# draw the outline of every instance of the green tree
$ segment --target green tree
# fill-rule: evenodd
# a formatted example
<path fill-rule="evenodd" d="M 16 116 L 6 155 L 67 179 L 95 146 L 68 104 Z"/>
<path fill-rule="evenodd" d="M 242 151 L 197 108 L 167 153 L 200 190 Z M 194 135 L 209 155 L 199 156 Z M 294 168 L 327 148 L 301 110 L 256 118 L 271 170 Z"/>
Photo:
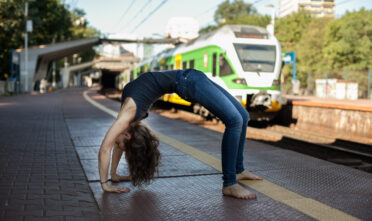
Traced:
<path fill-rule="evenodd" d="M 82 19 L 80 18 L 86 14 L 81 10 L 75 10 L 71 12 L 68 10 L 68 6 L 64 4 L 61 0 L 40 0 L 29 3 L 29 17 L 33 22 L 33 32 L 29 34 L 29 45 L 51 44 L 51 43 L 89 37 L 98 36 L 99 32 L 93 28 L 89 27 L 87 21 L 82 24 L 76 23 L 76 19 Z M 24 47 L 24 33 L 25 25 L 24 8 L 25 0 L 0 0 L 0 80 L 3 80 L 10 75 L 10 50 Z M 95 55 L 94 51 L 90 50 L 88 52 L 84 52 L 83 60 L 90 59 Z"/>
<path fill-rule="evenodd" d="M 215 30 L 219 27 L 216 25 L 208 25 L 204 27 L 199 30 L 199 35 L 202 35 Z"/>
<path fill-rule="evenodd" d="M 295 50 L 295 47 L 297 43 L 301 40 L 302 36 L 308 25 L 312 20 L 313 18 L 308 13 L 300 12 L 298 13 L 294 13 L 283 18 L 277 20 L 275 24 L 275 35 L 280 42 L 282 46 L 284 52 L 287 52 Z"/>
<path fill-rule="evenodd" d="M 10 50 L 21 46 L 23 39 L 22 31 L 24 28 L 24 12 L 22 8 L 23 3 L 18 1 L 2 0 L 0 3 L 0 80 L 4 80 L 8 76 L 10 75 Z"/>
<path fill-rule="evenodd" d="M 366 70 L 372 67 L 372 10 L 365 10 L 364 8 L 359 11 L 352 12 L 348 12 L 342 17 L 330 23 L 326 33 L 326 36 L 325 40 L 326 44 L 323 50 L 325 58 L 326 59 L 330 70 Z"/>
<path fill-rule="evenodd" d="M 359 91 L 362 96 L 366 96 L 368 85 L 367 75 L 368 69 L 372 69 L 372 10 L 365 10 L 363 7 L 360 11 L 348 12 L 342 17 L 330 23 L 327 30 L 325 40 L 326 43 L 323 49 L 323 53 L 327 63 L 327 67 L 330 71 L 331 75 L 340 79 L 344 78 L 346 72 L 348 72 L 348 81 L 356 82 L 358 83 Z"/>
<path fill-rule="evenodd" d="M 234 0 L 231 4 L 229 0 L 225 0 L 224 2 L 219 5 L 215 13 L 214 18 L 214 19 L 217 24 L 222 23 L 224 23 L 223 20 L 226 22 L 236 19 L 244 14 L 246 15 L 251 14 L 256 14 L 257 10 L 252 7 L 252 4 L 246 3 L 245 3 L 241 0 Z"/>
<path fill-rule="evenodd" d="M 302 86 L 308 86 L 307 78 L 308 74 L 311 74 L 311 82 L 310 89 L 313 89 L 314 81 L 317 78 L 323 78 L 324 73 L 327 69 L 327 63 L 324 57 L 323 50 L 325 43 L 325 35 L 327 28 L 328 23 L 330 22 L 330 18 L 314 18 L 303 31 L 302 36 L 295 48 L 297 57 L 298 72 L 297 73 Z"/>
<path fill-rule="evenodd" d="M 41 0 L 29 3 L 29 17 L 33 22 L 33 31 L 30 35 L 29 44 L 32 45 L 48 44 L 63 41 L 70 40 L 74 37 L 70 29 L 73 26 L 70 14 L 65 5 L 60 3 L 60 1 L 56 0 Z"/>
<path fill-rule="evenodd" d="M 303 35 L 309 24 L 313 19 L 309 14 L 302 12 L 294 13 L 283 18 L 277 19 L 275 23 L 275 36 L 280 42 L 283 52 L 287 52 L 296 51 L 298 47 L 299 43 L 303 36 Z M 292 65 L 285 65 L 283 68 L 282 73 L 284 76 L 285 81 L 283 89 L 287 92 L 289 92 L 291 87 L 292 73 Z M 306 78 L 304 73 L 297 73 L 297 77 L 300 81 L 302 86 L 306 82 Z M 296 55 L 297 64 L 296 65 L 298 71 L 300 66 L 301 60 Z"/>
<path fill-rule="evenodd" d="M 264 27 L 266 28 L 267 25 L 270 24 L 271 20 L 271 17 L 266 15 L 254 14 L 241 14 L 235 19 L 228 21 L 227 24 L 241 24 L 257 26 Z"/>
<path fill-rule="evenodd" d="M 258 14 L 256 9 L 250 3 L 245 3 L 241 0 L 235 0 L 231 2 L 227 0 L 220 4 L 214 14 L 214 18 L 216 25 L 210 25 L 203 28 L 199 31 L 199 34 L 207 33 L 227 24 L 242 24 L 258 26 L 265 27 L 270 23 L 270 16 L 265 16 Z"/>

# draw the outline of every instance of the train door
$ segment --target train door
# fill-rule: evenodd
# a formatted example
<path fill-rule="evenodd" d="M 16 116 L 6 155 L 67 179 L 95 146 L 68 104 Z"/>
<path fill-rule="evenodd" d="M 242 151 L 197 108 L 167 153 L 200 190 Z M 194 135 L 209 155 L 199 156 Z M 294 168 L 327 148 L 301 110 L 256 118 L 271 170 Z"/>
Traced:
<path fill-rule="evenodd" d="M 193 69 L 194 67 L 194 60 L 195 59 L 189 61 L 189 68 Z"/>
<path fill-rule="evenodd" d="M 212 56 L 212 76 L 215 77 L 217 76 L 217 53 L 213 53 Z"/>
<path fill-rule="evenodd" d="M 182 55 L 180 54 L 178 55 L 176 55 L 175 58 L 175 69 L 178 70 L 182 68 L 181 65 Z"/>
<path fill-rule="evenodd" d="M 222 52 L 219 56 L 219 76 L 221 77 L 233 74 L 234 72 L 231 67 L 226 58 L 225 54 L 223 53 Z"/>

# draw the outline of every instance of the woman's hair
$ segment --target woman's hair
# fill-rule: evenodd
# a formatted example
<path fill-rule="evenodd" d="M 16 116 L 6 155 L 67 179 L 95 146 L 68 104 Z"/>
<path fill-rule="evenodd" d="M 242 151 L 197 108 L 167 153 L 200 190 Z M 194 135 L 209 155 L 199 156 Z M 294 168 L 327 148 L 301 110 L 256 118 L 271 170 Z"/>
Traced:
<path fill-rule="evenodd" d="M 159 141 L 155 135 L 151 131 L 148 127 L 142 124 L 138 124 L 134 126 L 129 128 L 128 131 L 131 135 L 131 139 L 125 141 L 125 146 L 126 150 L 125 157 L 127 161 L 131 177 L 131 181 L 134 186 L 141 186 L 144 184 L 148 185 L 154 178 L 155 171 L 158 174 L 158 169 L 160 158 L 160 153 L 158 149 Z"/>

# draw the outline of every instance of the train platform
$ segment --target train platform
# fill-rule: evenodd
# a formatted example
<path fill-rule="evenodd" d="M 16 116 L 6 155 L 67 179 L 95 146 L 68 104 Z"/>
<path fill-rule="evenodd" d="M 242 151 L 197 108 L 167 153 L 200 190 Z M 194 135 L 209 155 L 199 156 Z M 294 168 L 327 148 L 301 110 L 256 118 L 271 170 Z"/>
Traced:
<path fill-rule="evenodd" d="M 284 96 L 288 99 L 289 104 L 301 106 L 319 107 L 324 108 L 329 108 L 345 110 L 350 110 L 361 111 L 372 112 L 372 100 L 365 99 L 351 100 L 331 98 L 321 98 L 313 96 L 293 96 L 288 95 Z"/>
<path fill-rule="evenodd" d="M 318 133 L 322 133 L 342 139 L 351 140 L 356 142 L 360 142 L 368 144 L 372 144 L 372 120 L 372 100 L 365 99 L 353 100 L 341 100 L 333 98 L 320 98 L 312 96 L 290 96 L 286 95 L 289 104 L 284 106 L 279 117 L 281 120 L 285 119 L 284 125 L 290 122 L 295 122 L 291 126 L 302 130 L 306 130 Z"/>
<path fill-rule="evenodd" d="M 96 90 L 84 88 L 76 88 L 38 95 L 23 95 L 0 98 L 0 148 L 1 146 L 0 220 L 372 220 L 372 174 L 332 163 L 256 141 L 247 139 L 244 153 L 246 169 L 260 176 L 264 177 L 264 181 L 243 181 L 242 186 L 257 194 L 257 199 L 248 201 L 221 196 L 222 181 L 220 151 L 221 133 L 181 121 L 163 117 L 153 112 L 145 121 L 157 134 L 161 142 L 159 148 L 162 154 L 161 164 L 158 178 L 148 186 L 137 188 L 125 181 L 115 185 L 130 187 L 132 192 L 120 194 L 102 192 L 99 181 L 97 155 L 102 140 L 120 108 L 120 103 L 98 94 Z M 118 168 L 118 174 L 128 175 L 126 161 L 122 160 Z"/>

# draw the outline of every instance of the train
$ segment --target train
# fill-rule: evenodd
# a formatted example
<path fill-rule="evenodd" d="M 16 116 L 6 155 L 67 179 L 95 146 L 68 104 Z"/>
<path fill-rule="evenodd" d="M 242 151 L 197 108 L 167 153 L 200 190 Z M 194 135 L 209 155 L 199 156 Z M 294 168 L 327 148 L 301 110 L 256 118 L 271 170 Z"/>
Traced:
<path fill-rule="evenodd" d="M 122 89 L 126 83 L 134 79 L 143 73 L 150 71 L 154 71 L 184 69 L 192 68 L 203 72 L 213 81 L 225 89 L 231 94 L 247 109 L 250 114 L 250 120 L 261 121 L 272 121 L 286 103 L 286 99 L 282 96 L 280 84 L 282 64 L 281 47 L 278 40 L 264 28 L 260 27 L 245 25 L 226 25 L 220 28 L 189 41 L 175 46 L 175 47 L 161 52 L 152 57 L 141 62 L 134 68 L 123 73 L 116 78 L 116 84 L 118 89 Z M 194 112 L 208 119 L 213 118 L 213 114 L 197 103 L 192 103 L 181 98 L 176 93 L 164 95 L 160 98 L 165 102 L 191 107 Z"/>

